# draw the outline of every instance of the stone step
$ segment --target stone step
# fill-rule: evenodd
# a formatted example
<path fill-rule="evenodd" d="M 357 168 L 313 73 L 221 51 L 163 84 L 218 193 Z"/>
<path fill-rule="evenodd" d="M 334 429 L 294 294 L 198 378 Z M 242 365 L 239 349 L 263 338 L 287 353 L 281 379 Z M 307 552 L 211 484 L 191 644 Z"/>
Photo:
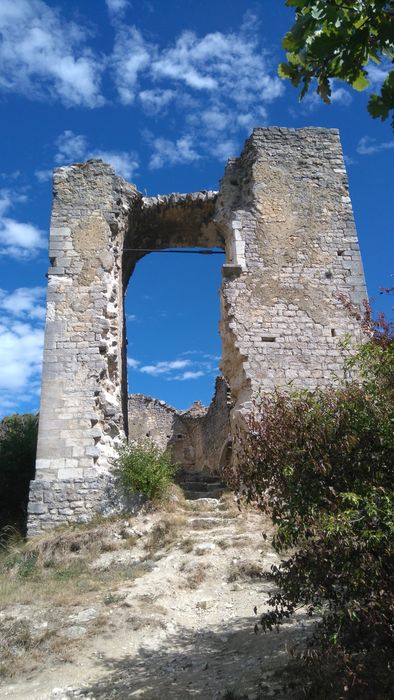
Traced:
<path fill-rule="evenodd" d="M 216 527 L 229 527 L 232 523 L 232 519 L 228 519 L 216 517 L 197 517 L 190 519 L 189 524 L 193 529 L 208 529 Z"/>
<path fill-rule="evenodd" d="M 185 490 L 185 496 L 186 500 L 196 500 L 209 499 L 217 499 L 217 500 L 221 497 L 223 493 L 223 489 L 213 489 L 209 491 L 189 491 Z"/>
<path fill-rule="evenodd" d="M 202 472 L 182 471 L 177 473 L 177 482 L 190 481 L 196 481 L 200 482 L 211 483 L 221 481 L 219 475 L 211 474 L 207 472 Z"/>
<path fill-rule="evenodd" d="M 187 480 L 189 481 L 184 481 L 180 483 L 181 488 L 187 491 L 211 491 L 217 489 L 224 489 L 224 485 L 220 481 L 210 482 L 209 483 L 200 481 L 191 481 Z"/>

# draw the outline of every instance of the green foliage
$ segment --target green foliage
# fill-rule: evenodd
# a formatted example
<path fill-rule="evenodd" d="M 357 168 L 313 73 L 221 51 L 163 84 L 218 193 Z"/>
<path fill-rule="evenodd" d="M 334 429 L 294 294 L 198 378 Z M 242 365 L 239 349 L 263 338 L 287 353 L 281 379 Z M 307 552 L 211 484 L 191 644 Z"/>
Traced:
<path fill-rule="evenodd" d="M 5 418 L 0 423 L 0 528 L 7 526 L 12 526 L 23 532 L 25 528 L 28 497 L 29 481 L 34 478 L 38 425 L 38 416 L 30 414 L 19 415 L 15 414 Z"/>
<path fill-rule="evenodd" d="M 345 0 L 287 0 L 286 5 L 295 8 L 295 21 L 291 29 L 283 38 L 283 47 L 286 51 L 287 63 L 279 64 L 280 77 L 289 79 L 294 86 L 302 85 L 300 96 L 301 100 L 309 90 L 312 79 L 317 79 L 317 92 L 325 103 L 329 103 L 331 95 L 330 78 L 343 80 L 357 90 L 361 91 L 369 87 L 368 66 L 369 61 L 380 64 L 383 59 L 392 62 L 394 58 L 394 4 L 392 0 L 359 0 L 352 2 Z M 388 73 L 379 93 L 371 95 L 368 105 L 368 111 L 373 118 L 387 119 L 389 113 L 394 107 L 394 70 Z"/>
<path fill-rule="evenodd" d="M 115 465 L 120 483 L 126 493 L 141 493 L 151 500 L 160 497 L 173 480 L 178 467 L 171 462 L 168 455 L 162 452 L 152 441 L 147 440 L 139 443 L 132 442 L 126 444 L 120 449 Z"/>
<path fill-rule="evenodd" d="M 323 618 L 311 649 L 304 656 L 309 663 L 318 661 L 320 670 L 306 697 L 317 698 L 322 690 L 322 665 L 333 672 L 331 681 L 332 697 L 341 697 L 345 686 L 348 698 L 385 698 L 392 682 L 394 598 L 394 394 L 393 389 L 394 365 L 393 338 L 387 333 L 380 341 L 372 340 L 361 347 L 349 363 L 360 375 L 360 383 L 349 383 L 339 388 L 289 394 L 279 393 L 261 398 L 249 420 L 249 432 L 238 435 L 239 465 L 232 482 L 272 517 L 277 526 L 275 545 L 280 552 L 292 546 L 296 550 L 278 567 L 273 567 L 272 574 L 280 592 L 270 596 L 271 611 L 260 618 L 263 630 L 276 628 L 300 606 L 307 606 L 309 613 L 319 612 Z"/>

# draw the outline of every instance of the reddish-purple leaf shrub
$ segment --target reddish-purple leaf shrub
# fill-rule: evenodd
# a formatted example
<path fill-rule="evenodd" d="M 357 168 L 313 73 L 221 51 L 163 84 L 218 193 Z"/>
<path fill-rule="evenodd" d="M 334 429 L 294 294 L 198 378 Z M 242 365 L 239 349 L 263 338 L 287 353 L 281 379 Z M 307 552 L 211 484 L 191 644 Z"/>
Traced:
<path fill-rule="evenodd" d="M 358 371 L 359 381 L 336 388 L 261 396 L 247 419 L 248 430 L 239 431 L 234 447 L 239 465 L 226 474 L 232 486 L 270 515 L 277 527 L 275 545 L 280 552 L 293 547 L 286 561 L 271 571 L 279 591 L 270 598 L 271 611 L 260 619 L 263 630 L 275 628 L 299 606 L 305 606 L 311 614 L 317 612 L 323 617 L 311 646 L 303 655 L 309 669 L 319 668 L 319 673 L 311 676 L 306 697 L 359 698 L 384 699 L 391 693 L 394 679 L 391 663 L 394 656 L 394 498 L 393 483 L 394 461 L 394 343 L 387 327 L 384 335 L 362 346 L 349 363 Z M 329 681 L 321 669 L 332 672 Z"/>

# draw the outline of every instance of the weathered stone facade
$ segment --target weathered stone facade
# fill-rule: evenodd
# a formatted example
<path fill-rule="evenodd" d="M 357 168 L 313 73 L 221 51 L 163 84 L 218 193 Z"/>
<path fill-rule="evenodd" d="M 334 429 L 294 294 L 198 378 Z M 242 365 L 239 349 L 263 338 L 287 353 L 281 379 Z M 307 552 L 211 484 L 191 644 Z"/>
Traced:
<path fill-rule="evenodd" d="M 226 251 L 221 297 L 222 372 L 232 392 L 232 424 L 257 391 L 288 385 L 310 388 L 330 382 L 334 374 L 341 370 L 344 352 L 339 343 L 345 333 L 360 334 L 337 297 L 343 293 L 359 306 L 365 295 L 365 285 L 338 132 L 334 130 L 265 128 L 254 130 L 239 158 L 229 161 L 219 192 L 144 197 L 99 160 L 56 169 L 50 239 L 47 313 L 36 478 L 31 485 L 30 534 L 61 521 L 79 520 L 96 507 L 88 492 L 110 478 L 110 463 L 114 447 L 127 430 L 126 349 L 123 306 L 124 292 L 137 260 L 146 253 L 129 250 L 176 247 L 221 247 Z M 45 493 L 68 493 L 66 514 Z M 84 483 L 84 506 L 75 506 Z"/>
<path fill-rule="evenodd" d="M 175 462 L 184 469 L 194 471 L 217 472 L 223 459 L 225 459 L 231 437 L 230 418 L 231 401 L 227 384 L 221 376 L 216 381 L 214 397 L 208 408 L 197 402 L 188 410 L 178 411 L 163 401 L 139 394 L 130 395 L 128 403 L 128 420 L 129 440 L 141 441 L 146 438 L 155 442 L 162 451 L 167 451 Z"/>

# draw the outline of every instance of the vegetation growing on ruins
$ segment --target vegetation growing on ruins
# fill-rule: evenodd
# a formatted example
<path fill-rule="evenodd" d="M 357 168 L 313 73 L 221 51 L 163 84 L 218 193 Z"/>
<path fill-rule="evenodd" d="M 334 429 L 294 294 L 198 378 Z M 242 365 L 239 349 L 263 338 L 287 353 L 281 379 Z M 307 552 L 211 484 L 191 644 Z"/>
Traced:
<path fill-rule="evenodd" d="M 283 47 L 287 52 L 287 63 L 281 63 L 279 69 L 281 77 L 290 79 L 294 86 L 302 85 L 300 96 L 301 100 L 309 90 L 312 80 L 317 79 L 316 92 L 326 103 L 330 103 L 331 91 L 330 79 L 340 79 L 361 92 L 371 84 L 370 78 L 373 71 L 368 72 L 367 65 L 371 61 L 375 64 L 392 63 L 394 59 L 394 2 L 382 0 L 358 0 L 354 3 L 343 0 L 287 0 L 286 5 L 295 8 L 295 21 L 291 29 L 283 38 Z M 368 111 L 373 118 L 380 118 L 383 122 L 394 108 L 394 69 L 387 73 L 379 93 L 371 95 L 368 104 Z M 394 117 L 392 124 L 394 129 Z"/>
<path fill-rule="evenodd" d="M 0 423 L 0 530 L 6 526 L 11 526 L 23 533 L 25 532 L 29 486 L 29 481 L 34 478 L 36 447 L 37 443 L 38 417 L 31 414 L 15 415 L 4 418 Z"/>
<path fill-rule="evenodd" d="M 166 489 L 172 482 L 178 467 L 173 464 L 169 456 L 160 450 L 155 443 L 149 440 L 144 441 L 133 441 L 126 443 L 120 448 L 115 465 L 116 472 L 121 486 L 127 494 L 140 493 L 151 499 L 155 499 L 163 495 Z"/>
<path fill-rule="evenodd" d="M 271 611 L 260 618 L 262 630 L 276 629 L 299 607 L 305 606 L 310 614 L 319 613 L 323 618 L 308 649 L 301 656 L 309 670 L 307 698 L 325 697 L 329 689 L 334 698 L 387 698 L 390 694 L 393 680 L 394 506 L 393 476 L 394 460 L 394 328 L 382 318 L 375 323 L 368 312 L 362 321 L 372 338 L 349 360 L 348 367 L 357 368 L 361 380 L 359 384 L 348 381 L 338 388 L 303 391 L 291 395 L 282 393 L 261 397 L 248 420 L 249 431 L 238 436 L 240 465 L 236 474 L 228 474 L 234 486 L 242 489 L 246 498 L 271 515 L 277 527 L 275 545 L 278 551 L 291 553 L 281 565 L 272 567 L 272 577 L 280 589 L 270 599 Z"/>

